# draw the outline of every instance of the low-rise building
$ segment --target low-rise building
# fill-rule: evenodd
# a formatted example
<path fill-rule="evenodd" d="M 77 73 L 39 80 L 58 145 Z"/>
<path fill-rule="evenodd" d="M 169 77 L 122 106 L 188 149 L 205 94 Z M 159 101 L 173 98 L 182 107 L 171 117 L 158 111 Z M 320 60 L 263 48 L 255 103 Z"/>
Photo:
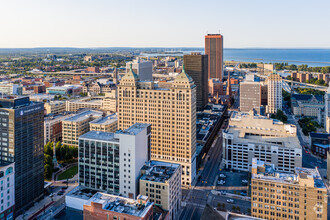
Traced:
<path fill-rule="evenodd" d="M 22 86 L 19 86 L 21 85 L 5 82 L 1 82 L 0 85 L 0 92 L 1 94 L 14 95 L 22 95 Z"/>
<path fill-rule="evenodd" d="M 63 85 L 65 86 L 60 86 L 50 87 L 46 89 L 46 93 L 48 94 L 65 95 L 74 95 L 72 96 L 79 95 L 82 91 L 82 86 L 72 85 Z"/>
<path fill-rule="evenodd" d="M 137 123 L 125 130 L 120 130 L 114 133 L 98 131 L 90 131 L 84 134 L 79 137 L 79 156 L 78 160 L 79 166 L 79 184 L 85 187 L 97 190 L 101 190 L 110 193 L 120 194 L 130 198 L 136 198 L 139 189 L 138 186 L 140 170 L 150 158 L 150 147 L 151 125 L 147 124 L 141 124 Z"/>
<path fill-rule="evenodd" d="M 308 116 L 317 118 L 318 123 L 320 124 L 324 124 L 324 110 L 325 106 L 324 101 L 322 96 L 316 95 L 292 94 L 291 99 L 291 106 L 293 114 L 297 116 Z"/>
<path fill-rule="evenodd" d="M 114 88 L 115 90 L 115 85 L 113 84 L 107 83 L 109 84 L 103 84 L 99 82 L 94 82 L 96 83 L 87 84 L 89 83 L 84 84 L 82 92 L 83 91 L 85 93 L 89 93 L 93 95 L 98 95 L 102 93 L 104 94 L 105 93 L 111 92 Z"/>
<path fill-rule="evenodd" d="M 77 99 L 67 100 L 66 103 L 66 111 L 69 111 L 74 112 L 79 110 L 80 109 L 88 108 L 91 109 L 102 109 L 103 103 L 103 96 L 96 96 L 94 97 L 85 97 Z"/>
<path fill-rule="evenodd" d="M 289 124 L 284 124 L 280 121 L 255 114 L 252 110 L 250 113 L 236 112 L 232 112 L 228 127 L 227 129 L 223 131 L 223 152 L 226 168 L 230 169 L 246 171 L 250 171 L 252 164 L 252 158 L 257 158 L 265 161 L 269 163 L 275 164 L 278 171 L 285 172 L 293 172 L 295 167 L 300 167 L 302 164 L 302 149 L 296 134 L 297 130 L 296 126 Z"/>
<path fill-rule="evenodd" d="M 69 117 L 62 120 L 62 138 L 63 144 L 74 146 L 78 146 L 78 138 L 82 135 L 88 132 L 90 128 L 89 123 L 90 122 L 94 120 L 103 116 L 103 112 L 92 110 L 86 110 Z"/>
<path fill-rule="evenodd" d="M 111 114 L 102 118 L 99 118 L 95 120 L 90 122 L 90 130 L 108 132 L 115 132 L 118 128 L 118 117 L 116 113 L 112 114 Z"/>
<path fill-rule="evenodd" d="M 0 179 L 1 185 L 0 183 L 1 188 L 0 192 L 1 196 L 0 213 L 0 218 L 3 219 L 15 219 L 14 212 L 15 214 L 15 163 L 1 163 L 0 166 Z"/>
<path fill-rule="evenodd" d="M 310 135 L 310 144 L 312 153 L 318 156 L 323 158 L 327 158 L 327 152 L 329 151 L 330 147 L 330 134 L 326 133 L 317 133 L 311 132 Z"/>
<path fill-rule="evenodd" d="M 44 144 L 46 144 L 49 142 L 57 142 L 62 140 L 62 120 L 63 120 L 71 116 L 69 113 L 62 113 L 60 114 L 53 114 L 45 116 L 44 121 Z"/>
<path fill-rule="evenodd" d="M 275 171 L 275 165 L 260 161 L 254 158 L 252 164 L 251 195 L 251 212 L 252 216 L 267 219 L 327 219 L 327 212 L 328 200 L 327 189 L 323 181 L 317 168 L 312 169 L 297 167 L 295 168 L 293 173 L 284 173 Z"/>
<path fill-rule="evenodd" d="M 148 197 L 140 195 L 137 198 L 137 200 L 127 198 L 109 194 L 101 193 L 96 193 L 84 207 L 83 211 L 84 219 L 87 220 L 112 219 L 143 220 L 148 220 L 153 219 L 153 203 L 149 201 Z"/>
<path fill-rule="evenodd" d="M 49 101 L 51 102 L 46 102 L 44 105 L 45 110 L 45 114 L 58 114 L 66 111 L 66 102 L 64 101 Z"/>
<path fill-rule="evenodd" d="M 117 96 L 117 90 L 113 90 L 109 93 L 105 93 L 105 95 L 103 99 L 102 108 L 103 110 L 113 112 L 117 112 L 118 105 Z"/>
<path fill-rule="evenodd" d="M 142 167 L 141 172 L 141 176 L 139 184 L 140 186 L 140 194 L 145 195 L 149 197 L 151 202 L 153 202 L 169 212 L 169 219 L 176 219 L 178 213 L 180 209 L 181 199 L 181 165 L 177 164 L 155 161 L 149 161 Z"/>

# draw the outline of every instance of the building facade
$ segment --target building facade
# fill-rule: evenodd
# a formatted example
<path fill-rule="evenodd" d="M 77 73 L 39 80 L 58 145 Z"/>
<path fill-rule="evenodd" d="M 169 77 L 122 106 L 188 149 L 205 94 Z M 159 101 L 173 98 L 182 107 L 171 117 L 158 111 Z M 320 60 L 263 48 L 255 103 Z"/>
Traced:
<path fill-rule="evenodd" d="M 324 104 L 323 97 L 321 96 L 315 95 L 293 94 L 291 96 L 291 105 L 292 113 L 297 116 L 304 116 L 315 117 L 317 120 L 319 124 L 324 124 Z"/>
<path fill-rule="evenodd" d="M 248 112 L 252 110 L 252 109 L 256 110 L 259 115 L 261 112 L 261 83 L 259 82 L 241 82 L 240 85 L 240 108 L 239 106 L 240 111 L 244 112 Z"/>
<path fill-rule="evenodd" d="M 205 54 L 208 55 L 208 79 L 214 78 L 219 79 L 221 82 L 223 78 L 223 36 L 219 34 L 209 34 L 205 36 Z"/>
<path fill-rule="evenodd" d="M 227 129 L 223 131 L 223 152 L 226 168 L 230 169 L 246 171 L 250 171 L 252 164 L 252 158 L 256 158 L 275 165 L 278 171 L 285 172 L 293 172 L 295 167 L 300 167 L 302 164 L 302 149 L 299 143 L 296 132 L 296 126 L 289 124 L 284 124 L 281 122 L 263 116 L 255 115 L 252 111 L 249 114 L 240 112 L 233 112 Z"/>
<path fill-rule="evenodd" d="M 150 123 L 152 127 L 151 158 L 155 160 L 167 162 L 178 163 L 182 165 L 182 186 L 189 186 L 195 177 L 196 173 L 196 87 L 191 77 L 187 75 L 184 71 L 177 76 L 172 83 L 170 88 L 162 88 L 157 84 L 153 82 L 139 81 L 138 77 L 131 69 L 121 80 L 118 89 L 118 123 L 119 129 L 123 130 L 136 123 Z"/>
<path fill-rule="evenodd" d="M 194 80 L 196 87 L 196 106 L 197 110 L 201 110 L 207 105 L 208 101 L 208 59 L 207 55 L 202 55 L 199 53 L 192 53 L 189 55 L 184 55 L 184 68 L 186 73 Z"/>
<path fill-rule="evenodd" d="M 142 167 L 141 172 L 141 176 L 139 184 L 140 188 L 140 194 L 148 196 L 150 201 L 153 202 L 169 212 L 169 220 L 177 219 L 176 218 L 180 209 L 181 199 L 182 195 L 181 190 L 181 168 L 179 164 L 168 163 L 164 162 L 155 161 L 151 161 L 146 163 L 146 165 Z"/>
<path fill-rule="evenodd" d="M 98 131 L 91 131 L 79 137 L 79 184 L 85 187 L 110 193 L 120 194 L 129 198 L 135 198 L 138 194 L 138 183 L 140 174 L 140 170 L 143 166 L 145 162 L 149 160 L 150 156 L 150 144 L 151 126 L 147 124 L 136 124 L 123 131 L 118 131 L 113 133 Z"/>
<path fill-rule="evenodd" d="M 44 108 L 43 103 L 31 102 L 28 97 L 18 97 L 10 96 L 5 98 L 0 99 L 0 119 L 2 123 L 0 124 L 1 136 L 2 141 L 0 146 L 1 156 L 0 162 L 15 162 L 15 209 L 19 211 L 30 205 L 36 200 L 43 196 L 44 190 L 44 156 L 43 152 L 44 142 Z"/>
<path fill-rule="evenodd" d="M 63 114 L 54 115 L 50 115 L 45 117 L 44 120 L 44 144 L 46 144 L 49 142 L 54 142 L 62 141 L 62 121 L 70 116 L 70 114 L 66 114 L 62 113 Z"/>
<path fill-rule="evenodd" d="M 279 219 L 320 219 L 327 220 L 327 212 L 328 200 L 327 189 L 317 169 L 312 169 L 297 167 L 295 168 L 293 173 L 283 173 L 274 171 L 275 166 L 273 164 L 269 164 L 259 161 L 254 158 L 252 168 L 251 191 L 251 216 L 272 220 Z"/>
<path fill-rule="evenodd" d="M 127 62 L 126 65 L 126 73 L 128 73 L 131 65 L 133 70 L 138 76 L 141 81 L 151 81 L 153 80 L 152 75 L 152 63 L 151 61 L 141 60 L 138 56 L 136 59 L 131 62 Z"/>
<path fill-rule="evenodd" d="M 324 96 L 325 104 L 325 106 L 324 127 L 326 129 L 327 133 L 330 133 L 330 85 L 327 91 Z"/>
<path fill-rule="evenodd" d="M 1 185 L 0 183 L 1 188 L 0 193 L 1 197 L 0 212 L 0 218 L 3 219 L 14 219 L 15 217 L 15 163 L 2 163 L 0 166 L 0 179 Z"/>
<path fill-rule="evenodd" d="M 276 113 L 278 109 L 282 110 L 282 98 L 283 100 L 282 93 L 282 79 L 280 75 L 276 74 L 271 74 L 266 80 L 266 82 L 268 86 L 268 94 L 267 96 L 268 98 L 267 113 Z"/>
<path fill-rule="evenodd" d="M 94 120 L 103 116 L 103 112 L 92 110 L 88 110 L 76 114 L 76 115 L 71 116 L 62 120 L 62 140 L 63 144 L 74 146 L 78 147 L 78 138 L 82 135 L 86 133 L 90 130 L 90 127 L 89 122 L 90 122 Z"/>
<path fill-rule="evenodd" d="M 115 113 L 104 117 L 94 120 L 89 123 L 91 132 L 92 131 L 96 131 L 111 132 L 116 132 L 114 131 L 118 130 L 118 117 L 116 113 Z"/>
<path fill-rule="evenodd" d="M 66 111 L 66 102 L 64 101 L 49 101 L 51 102 L 46 102 L 44 105 L 46 115 L 47 114 L 58 114 Z"/>

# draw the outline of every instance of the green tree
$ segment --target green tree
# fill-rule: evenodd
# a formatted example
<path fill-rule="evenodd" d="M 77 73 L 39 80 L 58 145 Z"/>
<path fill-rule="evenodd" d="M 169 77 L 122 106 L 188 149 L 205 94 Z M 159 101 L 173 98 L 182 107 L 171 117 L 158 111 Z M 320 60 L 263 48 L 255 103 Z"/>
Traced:
<path fill-rule="evenodd" d="M 45 164 L 44 167 L 44 178 L 48 180 L 51 180 L 52 178 L 52 169 L 51 165 L 47 164 Z"/>

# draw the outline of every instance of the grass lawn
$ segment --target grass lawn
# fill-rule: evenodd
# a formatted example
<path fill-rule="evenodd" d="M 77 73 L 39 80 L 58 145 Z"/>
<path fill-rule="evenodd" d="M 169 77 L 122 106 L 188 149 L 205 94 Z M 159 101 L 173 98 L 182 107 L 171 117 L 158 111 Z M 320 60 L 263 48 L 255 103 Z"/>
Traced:
<path fill-rule="evenodd" d="M 63 180 L 70 179 L 75 175 L 78 173 L 78 166 L 75 166 L 71 167 L 65 171 L 58 175 L 57 180 Z"/>

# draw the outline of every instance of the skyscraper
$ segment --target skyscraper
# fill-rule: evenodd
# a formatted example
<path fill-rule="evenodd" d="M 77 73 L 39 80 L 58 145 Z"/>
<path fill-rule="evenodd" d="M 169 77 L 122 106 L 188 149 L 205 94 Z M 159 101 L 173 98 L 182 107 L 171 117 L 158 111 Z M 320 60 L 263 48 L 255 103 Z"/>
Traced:
<path fill-rule="evenodd" d="M 278 109 L 282 110 L 282 79 L 280 75 L 276 74 L 271 74 L 266 80 L 266 82 L 268 86 L 268 98 L 267 113 L 276 113 Z"/>
<path fill-rule="evenodd" d="M 261 83 L 259 82 L 241 82 L 240 85 L 240 111 L 244 112 L 248 112 L 252 110 L 252 109 L 256 110 L 260 115 L 261 99 Z"/>
<path fill-rule="evenodd" d="M 191 55 L 184 55 L 184 68 L 186 73 L 190 76 L 191 76 L 194 81 L 197 88 L 196 89 L 196 107 L 198 110 L 203 109 L 203 108 L 208 102 L 208 56 L 206 55 L 202 55 L 199 53 L 191 53 Z"/>
<path fill-rule="evenodd" d="M 209 79 L 214 78 L 216 78 L 222 81 L 223 75 L 223 36 L 219 34 L 209 34 L 205 36 L 205 54 L 208 55 L 208 77 Z"/>
<path fill-rule="evenodd" d="M 10 97 L 0 99 L 0 122 L 0 129 L 1 143 L 0 147 L 1 155 L 1 162 L 15 162 L 15 209 L 19 210 L 30 205 L 34 201 L 42 196 L 44 192 L 44 168 L 43 163 L 44 157 L 43 153 L 44 135 L 44 108 L 43 103 L 30 102 L 29 97 L 20 97 L 8 96 Z"/>
<path fill-rule="evenodd" d="M 325 123 L 324 127 L 329 134 L 330 132 L 330 85 L 327 91 L 324 96 L 325 100 Z"/>
<path fill-rule="evenodd" d="M 195 177 L 196 173 L 196 86 L 190 76 L 186 74 L 184 70 L 177 76 L 170 86 L 165 87 L 152 81 L 140 81 L 137 75 L 131 69 L 121 80 L 118 87 L 118 128 L 122 130 L 127 128 L 136 123 L 148 123 L 152 125 L 151 134 L 151 159 L 159 161 L 177 163 L 182 165 L 182 186 L 189 186 Z"/>

